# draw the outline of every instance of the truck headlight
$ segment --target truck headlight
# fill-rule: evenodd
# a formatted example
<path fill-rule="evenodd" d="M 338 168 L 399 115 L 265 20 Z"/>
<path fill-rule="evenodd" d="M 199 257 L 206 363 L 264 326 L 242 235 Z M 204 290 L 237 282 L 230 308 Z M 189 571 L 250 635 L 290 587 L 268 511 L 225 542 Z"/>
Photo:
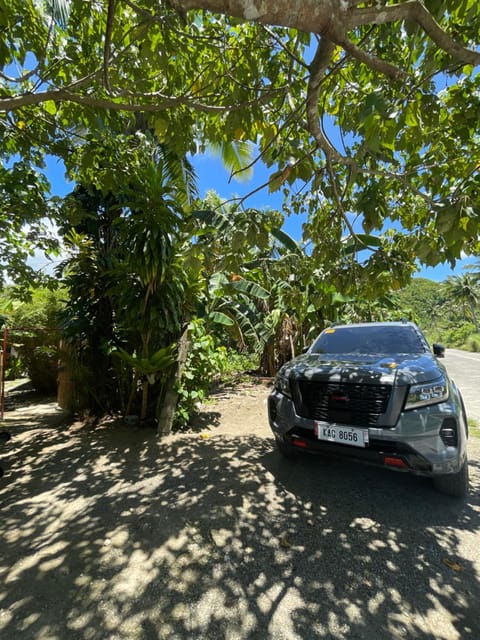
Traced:
<path fill-rule="evenodd" d="M 283 375 L 277 374 L 275 381 L 275 389 L 287 396 L 287 397 L 292 398 L 291 388 L 289 379 Z"/>
<path fill-rule="evenodd" d="M 411 409 L 439 403 L 447 400 L 449 395 L 448 386 L 444 376 L 435 381 L 430 383 L 414 385 L 411 386 L 409 392 L 406 402 L 405 409 Z"/>

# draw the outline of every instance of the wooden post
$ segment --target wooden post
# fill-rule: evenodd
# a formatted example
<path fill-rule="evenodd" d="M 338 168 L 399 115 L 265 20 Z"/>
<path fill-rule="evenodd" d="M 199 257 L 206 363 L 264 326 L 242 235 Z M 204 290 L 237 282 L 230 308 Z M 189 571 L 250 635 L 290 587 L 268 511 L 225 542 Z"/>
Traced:
<path fill-rule="evenodd" d="M 189 331 L 187 326 L 180 339 L 178 345 L 178 356 L 172 372 L 166 384 L 166 391 L 161 406 L 157 407 L 158 425 L 157 434 L 161 437 L 171 434 L 174 416 L 178 400 L 178 393 L 176 390 L 176 383 L 181 379 L 186 360 L 188 353 L 190 343 L 189 338 Z"/>

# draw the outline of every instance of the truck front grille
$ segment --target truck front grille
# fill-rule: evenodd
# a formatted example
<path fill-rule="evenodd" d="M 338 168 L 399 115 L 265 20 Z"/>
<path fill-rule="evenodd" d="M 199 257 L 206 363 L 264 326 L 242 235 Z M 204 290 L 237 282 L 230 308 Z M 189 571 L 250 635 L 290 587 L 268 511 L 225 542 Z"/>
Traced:
<path fill-rule="evenodd" d="M 325 382 L 308 380 L 299 380 L 295 400 L 297 414 L 305 418 L 330 422 L 334 422 L 357 426 L 376 426 L 379 416 L 386 412 L 392 388 L 390 385 L 373 385 Z"/>

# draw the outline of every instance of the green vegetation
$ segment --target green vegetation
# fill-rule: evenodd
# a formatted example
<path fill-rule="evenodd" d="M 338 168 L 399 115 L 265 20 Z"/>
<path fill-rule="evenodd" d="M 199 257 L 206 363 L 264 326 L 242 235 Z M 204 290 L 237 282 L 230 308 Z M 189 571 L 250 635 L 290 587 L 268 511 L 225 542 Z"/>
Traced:
<path fill-rule="evenodd" d="M 6 292 L 0 293 L 0 310 L 8 328 L 8 342 L 9 348 L 5 376 L 7 380 L 28 376 L 36 388 L 46 393 L 54 393 L 57 387 L 57 374 L 60 342 L 61 338 L 59 319 L 64 305 L 65 292 L 61 289 L 54 291 L 42 288 L 29 291 L 29 301 L 20 302 L 12 298 L 13 291 L 7 287 Z M 22 291 L 22 298 L 26 293 Z"/>
<path fill-rule="evenodd" d="M 420 278 L 414 278 L 408 286 L 395 294 L 396 301 L 406 317 L 415 320 L 422 328 L 431 342 L 440 342 L 449 347 L 454 347 L 476 352 L 480 351 L 480 334 L 476 326 L 480 300 L 480 282 L 477 274 L 470 270 L 463 274 L 449 277 L 445 282 L 439 283 Z"/>
<path fill-rule="evenodd" d="M 134 415 L 143 421 L 157 421 L 159 433 L 168 433 L 174 423 L 184 425 L 217 376 L 229 374 L 243 354 L 251 354 L 261 375 L 270 375 L 332 321 L 392 319 L 406 315 L 418 320 L 432 339 L 478 350 L 478 272 L 434 288 L 426 281 L 408 284 L 418 264 L 454 263 L 464 253 L 479 255 L 479 49 L 480 4 L 474 0 L 379 5 L 305 0 L 299 13 L 266 2 L 261 21 L 244 19 L 253 12 L 246 0 L 232 0 L 227 9 L 212 0 L 132 3 L 98 2 L 94 13 L 83 0 L 0 2 L 0 72 L 3 80 L 0 96 L 0 284 L 4 293 L 6 320 L 23 351 L 15 373 L 24 367 L 42 383 L 60 356 L 64 401 L 73 410 Z M 249 176 L 261 160 L 270 173 L 266 185 L 252 185 L 252 192 L 283 194 L 281 210 L 249 208 L 248 198 L 225 201 L 213 192 L 201 201 L 190 157 L 207 150 L 217 152 L 233 175 Z M 51 197 L 46 160 L 64 167 L 73 189 L 66 198 Z M 55 274 L 39 273 L 28 261 L 37 249 L 64 258 Z M 29 318 L 36 328 L 27 356 L 26 336 L 16 337 L 30 303 L 46 315 Z M 282 230 L 286 215 L 303 214 L 303 237 L 297 243 Z M 32 298 L 32 289 L 46 290 L 61 286 L 62 304 Z M 25 301 L 26 307 L 11 306 L 12 298 Z"/>
<path fill-rule="evenodd" d="M 469 418 L 468 421 L 469 429 L 469 433 L 470 437 L 480 438 L 480 426 L 478 422 L 478 421 Z"/>

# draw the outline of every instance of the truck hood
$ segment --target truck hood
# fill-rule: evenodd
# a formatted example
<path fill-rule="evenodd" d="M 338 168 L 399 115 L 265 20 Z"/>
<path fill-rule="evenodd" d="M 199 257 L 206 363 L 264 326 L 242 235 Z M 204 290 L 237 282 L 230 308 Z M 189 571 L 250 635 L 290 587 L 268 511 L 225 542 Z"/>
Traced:
<path fill-rule="evenodd" d="M 305 354 L 298 357 L 285 364 L 279 371 L 280 375 L 292 379 L 309 379 L 318 381 L 345 382 L 356 384 L 385 384 L 401 386 L 429 382 L 437 379 L 445 373 L 445 369 L 434 356 L 427 352 L 420 354 L 391 354 L 387 355 L 377 354 Z"/>

